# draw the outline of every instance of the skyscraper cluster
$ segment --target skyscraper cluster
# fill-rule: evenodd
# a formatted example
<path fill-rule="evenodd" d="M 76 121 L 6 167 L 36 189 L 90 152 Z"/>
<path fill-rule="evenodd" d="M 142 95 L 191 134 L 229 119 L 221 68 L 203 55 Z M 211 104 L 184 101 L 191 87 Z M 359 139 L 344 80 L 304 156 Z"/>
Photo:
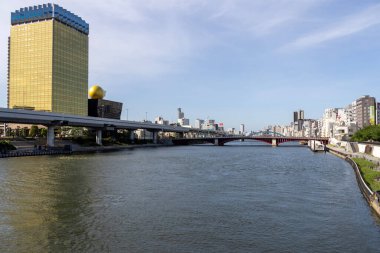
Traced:
<path fill-rule="evenodd" d="M 380 103 L 377 103 L 375 98 L 368 95 L 360 97 L 345 107 L 339 108 L 326 108 L 321 119 L 305 119 L 303 110 L 293 112 L 293 121 L 290 125 L 284 126 L 275 126 L 270 128 L 272 130 L 288 136 L 323 137 L 329 137 L 339 139 L 347 139 L 353 135 L 358 130 L 371 125 L 380 124 Z"/>

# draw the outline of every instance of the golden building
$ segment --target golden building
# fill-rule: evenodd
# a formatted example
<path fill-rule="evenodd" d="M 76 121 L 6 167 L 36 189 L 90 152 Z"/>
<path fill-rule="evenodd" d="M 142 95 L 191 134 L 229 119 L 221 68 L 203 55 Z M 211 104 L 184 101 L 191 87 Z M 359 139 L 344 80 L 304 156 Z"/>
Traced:
<path fill-rule="evenodd" d="M 87 115 L 88 109 L 87 93 L 88 89 L 88 42 L 89 26 L 83 19 L 55 4 L 46 4 L 37 6 L 29 7 L 18 10 L 11 15 L 11 32 L 9 41 L 8 100 L 8 107 L 16 109 L 27 109 L 79 115 Z"/>

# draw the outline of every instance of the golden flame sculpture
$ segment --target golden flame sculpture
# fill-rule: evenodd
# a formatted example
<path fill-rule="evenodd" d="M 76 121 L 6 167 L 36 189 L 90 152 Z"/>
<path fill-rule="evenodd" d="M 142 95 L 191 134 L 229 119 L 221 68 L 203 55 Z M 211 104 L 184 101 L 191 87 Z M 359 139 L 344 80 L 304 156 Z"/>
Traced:
<path fill-rule="evenodd" d="M 106 91 L 101 88 L 100 86 L 96 85 L 93 86 L 89 89 L 88 94 L 91 99 L 103 99 L 105 97 Z"/>

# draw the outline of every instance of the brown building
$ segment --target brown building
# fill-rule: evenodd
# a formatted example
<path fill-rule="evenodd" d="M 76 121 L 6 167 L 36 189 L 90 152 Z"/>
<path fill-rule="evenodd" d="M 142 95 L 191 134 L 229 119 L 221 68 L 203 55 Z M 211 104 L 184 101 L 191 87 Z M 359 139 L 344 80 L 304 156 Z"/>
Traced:
<path fill-rule="evenodd" d="M 363 96 L 356 100 L 356 119 L 358 128 L 361 129 L 367 126 L 376 124 L 376 101 L 374 97 L 371 97 L 367 95 Z"/>

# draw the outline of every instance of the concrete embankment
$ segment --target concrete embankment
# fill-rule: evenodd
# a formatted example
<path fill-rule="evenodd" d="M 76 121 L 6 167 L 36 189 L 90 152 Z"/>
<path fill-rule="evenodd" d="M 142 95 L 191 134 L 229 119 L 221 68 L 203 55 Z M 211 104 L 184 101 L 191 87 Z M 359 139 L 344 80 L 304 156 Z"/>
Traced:
<path fill-rule="evenodd" d="M 365 181 L 362 176 L 359 168 L 355 161 L 351 159 L 352 157 L 359 158 L 366 158 L 357 154 L 348 152 L 338 148 L 330 147 L 329 146 L 328 151 L 331 153 L 337 156 L 346 160 L 352 167 L 355 173 L 356 179 L 360 190 L 368 203 L 373 209 L 378 216 L 380 217 L 380 205 L 379 201 L 380 197 L 379 193 L 375 192 L 372 191 Z"/>
<path fill-rule="evenodd" d="M 24 150 L 22 151 L 14 151 L 6 153 L 2 153 L 0 154 L 0 158 L 21 157 L 26 156 L 32 156 L 51 155 L 65 155 L 72 154 L 72 151 L 64 150 Z"/>
<path fill-rule="evenodd" d="M 174 146 L 170 144 L 149 144 L 127 145 L 123 145 L 101 146 L 81 146 L 76 144 L 72 144 L 68 150 L 63 147 L 42 149 L 38 149 L 30 147 L 26 147 L 22 148 L 2 154 L 0 154 L 0 158 L 20 157 L 27 156 L 55 155 L 66 155 L 77 154 L 92 153 L 101 152 L 116 151 L 128 149 L 145 148 L 150 148 L 163 147 Z"/>

